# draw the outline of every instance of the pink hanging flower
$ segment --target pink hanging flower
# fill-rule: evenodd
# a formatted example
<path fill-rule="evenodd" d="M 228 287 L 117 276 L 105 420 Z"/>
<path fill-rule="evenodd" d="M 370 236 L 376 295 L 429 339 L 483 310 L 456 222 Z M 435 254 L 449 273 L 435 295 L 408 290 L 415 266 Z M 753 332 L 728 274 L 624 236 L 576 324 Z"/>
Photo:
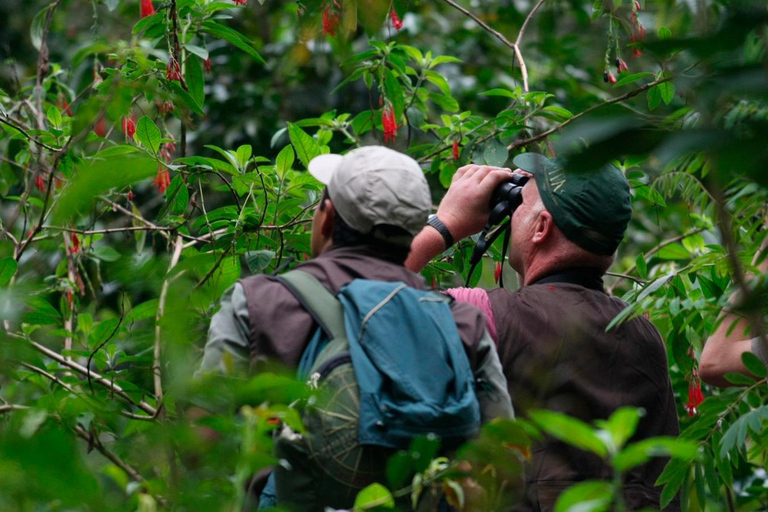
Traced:
<path fill-rule="evenodd" d="M 237 5 L 244 6 L 248 4 L 248 0 L 233 0 L 234 4 Z"/>
<path fill-rule="evenodd" d="M 689 382 L 688 401 L 685 407 L 690 417 L 692 417 L 698 413 L 697 409 L 704 400 L 704 397 L 701 388 L 701 384 L 697 369 L 694 366 Z"/>
<path fill-rule="evenodd" d="M 495 283 L 498 284 L 501 276 L 502 275 L 503 265 L 501 261 L 500 261 L 496 263 L 494 274 Z"/>
<path fill-rule="evenodd" d="M 167 66 L 166 74 L 166 78 L 169 80 L 181 81 L 181 70 L 179 62 L 172 56 L 170 56 Z"/>
<path fill-rule="evenodd" d="M 392 25 L 394 29 L 398 31 L 402 29 L 403 25 L 402 21 L 399 17 L 395 9 L 393 7 L 390 13 Z"/>
<path fill-rule="evenodd" d="M 174 138 L 172 134 L 168 132 L 167 136 L 172 140 L 163 144 L 160 150 L 161 157 L 167 161 L 165 162 L 171 162 L 173 159 L 173 154 L 176 150 L 176 146 Z"/>
<path fill-rule="evenodd" d="M 211 71 L 211 63 L 210 58 L 206 58 L 208 59 L 205 59 L 204 64 L 205 71 L 206 73 L 210 73 Z"/>
<path fill-rule="evenodd" d="M 170 177 L 169 172 L 163 165 L 158 166 L 158 171 L 156 177 L 153 181 L 153 185 L 155 185 L 160 193 L 164 193 L 170 184 Z"/>
<path fill-rule="evenodd" d="M 338 4 L 334 1 L 333 5 L 327 5 L 323 11 L 322 24 L 323 28 L 322 33 L 331 36 L 336 36 L 336 29 L 339 23 L 339 18 L 338 14 L 334 8 Z"/>
<path fill-rule="evenodd" d="M 617 69 L 617 73 L 620 74 L 625 71 L 628 71 L 628 67 L 626 63 L 623 59 L 617 57 L 615 62 Z"/>
<path fill-rule="evenodd" d="M 130 117 L 123 117 L 122 126 L 123 132 L 126 138 L 131 139 L 133 138 L 136 131 L 136 123 L 135 116 L 132 112 Z"/>
<path fill-rule="evenodd" d="M 140 9 L 141 17 L 142 18 L 155 14 L 155 10 L 151 0 L 141 0 L 141 5 Z"/>
<path fill-rule="evenodd" d="M 70 252 L 71 254 L 75 254 L 79 252 L 80 248 L 80 243 L 79 238 L 76 233 L 72 232 L 71 231 L 70 238 L 71 244 L 71 248 Z"/>
<path fill-rule="evenodd" d="M 452 151 L 452 155 L 454 160 L 459 160 L 459 142 L 455 140 L 453 142 Z"/>
<path fill-rule="evenodd" d="M 392 106 L 391 102 L 387 101 L 382 112 L 382 122 L 384 133 L 384 141 L 386 142 L 395 140 L 396 134 L 398 128 L 394 110 Z"/>
<path fill-rule="evenodd" d="M 35 187 L 41 192 L 45 192 L 45 183 L 42 175 L 40 174 L 39 173 L 35 180 Z"/>

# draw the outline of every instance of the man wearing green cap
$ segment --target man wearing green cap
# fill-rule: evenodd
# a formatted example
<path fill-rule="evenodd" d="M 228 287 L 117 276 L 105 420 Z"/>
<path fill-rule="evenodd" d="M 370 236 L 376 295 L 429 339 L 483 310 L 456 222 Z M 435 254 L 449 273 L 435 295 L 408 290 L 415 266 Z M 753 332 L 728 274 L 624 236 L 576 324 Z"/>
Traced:
<path fill-rule="evenodd" d="M 601 279 L 611 264 L 632 214 L 629 186 L 621 172 L 611 164 L 593 172 L 571 173 L 556 160 L 529 153 L 517 156 L 512 162 L 530 179 L 522 189 L 522 204 L 513 212 L 509 264 L 522 276 L 522 286 L 517 292 L 459 288 L 446 291 L 458 300 L 473 303 L 487 314 L 489 330 L 495 339 L 515 410 L 522 416 L 532 409 L 548 409 L 562 412 L 590 423 L 608 418 L 619 406 L 641 407 L 645 413 L 631 442 L 655 436 L 677 436 L 679 431 L 676 407 L 668 373 L 666 349 L 657 329 L 643 316 L 606 331 L 607 326 L 627 304 L 606 294 Z M 459 169 L 435 216 L 415 239 L 406 266 L 417 271 L 457 240 L 479 232 L 488 221 L 492 193 L 502 182 L 510 180 L 510 169 L 471 165 Z M 518 510 L 551 511 L 560 493 L 575 483 L 590 479 L 611 480 L 612 470 L 594 455 L 549 438 L 534 449 L 527 477 L 526 501 Z M 654 485 L 667 461 L 655 459 L 628 472 L 623 485 L 625 502 L 630 510 L 659 506 L 660 489 Z M 674 501 L 667 510 L 679 510 L 679 505 Z"/>

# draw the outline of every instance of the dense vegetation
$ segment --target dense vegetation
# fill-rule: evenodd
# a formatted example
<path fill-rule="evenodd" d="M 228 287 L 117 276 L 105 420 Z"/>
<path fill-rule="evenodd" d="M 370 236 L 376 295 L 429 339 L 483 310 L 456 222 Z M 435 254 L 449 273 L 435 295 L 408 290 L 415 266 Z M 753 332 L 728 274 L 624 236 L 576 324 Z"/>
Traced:
<path fill-rule="evenodd" d="M 0 319 L 0 505 L 3 510 L 237 510 L 250 474 L 272 463 L 268 419 L 276 414 L 295 425 L 296 413 L 287 406 L 304 388 L 278 369 L 246 381 L 201 382 L 193 379 L 210 319 L 224 290 L 245 274 L 285 269 L 309 256 L 308 224 L 321 186 L 305 172 L 308 160 L 319 154 L 377 142 L 408 152 L 424 166 L 437 203 L 457 168 L 469 162 L 503 165 L 522 150 L 565 156 L 574 172 L 613 159 L 626 173 L 633 187 L 634 217 L 608 286 L 632 305 L 622 316 L 648 314 L 665 336 L 684 440 L 627 444 L 642 411 L 620 410 L 608 421 L 589 426 L 545 410 L 515 423 L 493 425 L 460 452 L 477 483 L 471 486 L 450 461 L 437 457 L 433 440 L 421 439 L 391 463 L 389 489 L 373 487 L 359 497 L 359 509 L 390 504 L 390 494 L 416 496 L 438 486 L 470 510 L 497 510 L 516 493 L 520 462 L 541 429 L 610 460 L 617 473 L 613 482 L 587 482 L 563 496 L 562 511 L 581 501 L 579 510 L 620 509 L 621 472 L 653 455 L 674 456 L 661 480 L 666 501 L 679 492 L 686 510 L 768 510 L 766 368 L 754 357 L 745 361 L 754 376 L 731 376 L 737 386 L 723 391 L 700 385 L 696 368 L 701 348 L 734 289 L 743 291 L 741 311 L 765 335 L 766 284 L 752 277 L 754 256 L 764 239 L 768 185 L 768 12 L 763 2 L 644 0 L 559 0 L 478 2 L 381 0 L 234 1 L 186 0 L 55 0 L 51 3 L 3 0 L 0 10 Z M 468 239 L 431 264 L 423 273 L 435 286 L 452 286 L 465 280 L 472 241 Z M 501 254 L 497 243 L 472 281 L 491 288 Z M 199 419 L 186 414 L 194 404 L 223 413 Z"/>

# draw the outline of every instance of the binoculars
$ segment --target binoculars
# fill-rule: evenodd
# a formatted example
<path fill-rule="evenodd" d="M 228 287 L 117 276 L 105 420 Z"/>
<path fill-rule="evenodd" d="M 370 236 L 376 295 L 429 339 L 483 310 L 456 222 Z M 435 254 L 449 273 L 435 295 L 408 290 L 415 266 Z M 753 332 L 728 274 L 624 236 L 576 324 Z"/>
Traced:
<path fill-rule="evenodd" d="M 499 235 L 505 233 L 504 245 L 502 252 L 502 261 L 508 245 L 511 228 L 511 216 L 516 208 L 522 203 L 522 189 L 530 177 L 517 174 L 513 174 L 511 180 L 502 183 L 494 190 L 491 200 L 491 213 L 488 221 L 482 233 L 478 239 L 470 260 L 470 266 L 465 285 L 469 286 L 472 273 L 484 254 Z M 492 228 L 506 220 L 506 224 L 495 230 Z M 499 280 L 502 287 L 504 282 Z"/>

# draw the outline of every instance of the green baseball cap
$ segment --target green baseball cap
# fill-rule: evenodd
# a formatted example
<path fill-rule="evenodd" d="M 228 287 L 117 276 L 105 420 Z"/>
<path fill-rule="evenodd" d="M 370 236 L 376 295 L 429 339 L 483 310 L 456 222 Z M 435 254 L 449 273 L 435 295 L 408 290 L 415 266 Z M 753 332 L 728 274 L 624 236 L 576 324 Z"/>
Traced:
<path fill-rule="evenodd" d="M 603 255 L 612 255 L 622 240 L 631 216 L 631 201 L 629 184 L 619 169 L 609 163 L 597 170 L 581 172 L 569 172 L 564 169 L 562 163 L 556 158 L 551 159 L 537 153 L 525 153 L 514 157 L 513 162 L 518 168 L 532 173 L 535 177 L 543 204 L 552 215 L 555 223 L 568 239 L 590 252 Z"/>

